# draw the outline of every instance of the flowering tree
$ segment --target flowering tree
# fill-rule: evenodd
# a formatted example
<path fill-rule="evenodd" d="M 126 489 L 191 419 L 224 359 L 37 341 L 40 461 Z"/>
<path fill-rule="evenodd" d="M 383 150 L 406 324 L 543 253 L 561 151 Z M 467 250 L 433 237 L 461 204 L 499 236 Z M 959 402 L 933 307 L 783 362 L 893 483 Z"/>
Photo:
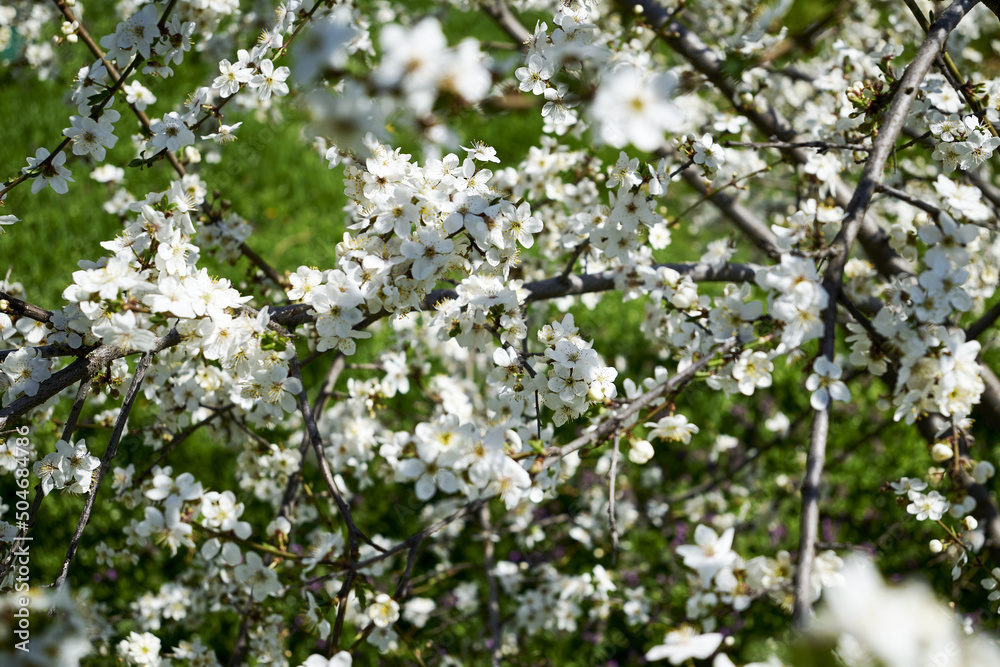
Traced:
<path fill-rule="evenodd" d="M 1000 590 L 1000 514 L 991 484 L 1000 395 L 987 338 L 997 316 L 1000 194 L 989 163 L 1000 142 L 996 2 L 819 3 L 522 1 L 434 6 L 291 0 L 276 5 L 219 0 L 95 2 L 10 3 L 0 9 L 0 48 L 11 67 L 4 84 L 76 71 L 66 118 L 22 165 L 5 158 L 4 254 L 35 220 L 46 187 L 70 201 L 88 175 L 109 187 L 103 215 L 121 223 L 97 248 L 79 244 L 79 268 L 53 304 L 11 274 L 0 286 L 0 588 L 0 654 L 4 665 L 129 665 L 572 664 L 853 665 L 1000 665 L 1000 648 L 988 636 Z M 225 183 L 212 182 L 209 166 L 244 161 L 248 126 L 293 124 L 303 150 L 297 169 L 318 174 L 346 198 L 324 218 L 336 255 L 293 268 L 273 264 Z M 919 572 L 953 608 L 918 586 L 888 587 L 864 552 L 889 573 Z M 73 261 L 36 247 L 32 257 L 54 267 Z"/>

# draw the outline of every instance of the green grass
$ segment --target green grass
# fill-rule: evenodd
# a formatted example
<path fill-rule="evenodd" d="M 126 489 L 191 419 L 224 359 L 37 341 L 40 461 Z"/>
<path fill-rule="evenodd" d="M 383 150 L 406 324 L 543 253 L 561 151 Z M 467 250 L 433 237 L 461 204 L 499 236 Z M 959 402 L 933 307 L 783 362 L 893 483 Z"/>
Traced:
<path fill-rule="evenodd" d="M 292 111 L 284 122 L 268 123 L 245 119 L 236 142 L 219 148 L 223 158 L 218 164 L 204 164 L 200 174 L 210 191 L 234 203 L 234 211 L 246 218 L 258 231 L 247 242 L 280 270 L 294 271 L 301 264 L 332 267 L 335 257 L 334 250 L 344 231 L 344 198 L 340 170 L 329 171 L 320 155 L 304 146 L 299 136 L 301 113 Z M 101 207 L 111 194 L 108 187 L 89 178 L 90 168 L 78 159 L 67 162 L 75 180 L 67 195 L 58 195 L 49 188 L 32 195 L 30 182 L 23 183 L 8 194 L 5 211 L 23 219 L 0 238 L 2 270 L 11 269 L 11 280 L 24 284 L 28 300 L 51 309 L 61 305 L 61 292 L 71 281 L 77 259 L 94 260 L 108 253 L 99 244 L 114 237 L 123 228 L 117 216 L 105 213 Z M 44 100 L 58 99 L 62 89 L 57 82 L 24 82 L 19 85 L 31 99 L 39 100 L 39 115 L 10 137 L 1 173 L 15 175 L 25 155 L 33 155 L 38 146 L 58 146 L 60 128 L 68 125 L 68 112 L 58 104 L 46 104 Z M 139 199 L 149 191 L 165 190 L 176 176 L 165 161 L 145 169 L 127 168 L 124 186 Z M 124 136 L 109 154 L 109 162 L 122 165 L 134 155 Z M 0 112 L 7 118 L 19 118 L 14 97 L 6 94 L 0 102 Z M 126 129 L 135 121 L 125 116 L 117 127 Z M 221 271 L 238 278 L 239 271 Z"/>

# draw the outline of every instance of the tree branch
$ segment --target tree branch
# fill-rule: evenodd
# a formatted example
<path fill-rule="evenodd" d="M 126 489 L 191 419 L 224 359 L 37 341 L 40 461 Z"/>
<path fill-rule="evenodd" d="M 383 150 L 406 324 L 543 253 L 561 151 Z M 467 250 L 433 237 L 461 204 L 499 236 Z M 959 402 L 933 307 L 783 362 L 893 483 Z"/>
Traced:
<path fill-rule="evenodd" d="M 84 530 L 89 520 L 101 484 L 111 463 L 117 452 L 117 448 L 123 433 L 135 399 L 153 357 L 153 353 L 145 353 L 139 361 L 119 414 L 108 445 L 105 450 L 96 478 L 92 480 L 90 491 L 60 572 L 52 586 L 57 589 L 62 585 L 66 578 Z"/>
<path fill-rule="evenodd" d="M 616 517 L 616 485 L 618 468 L 619 450 L 619 441 L 612 442 L 611 459 L 611 463 L 608 475 L 609 481 L 608 510 L 609 529 L 612 545 L 612 567 L 616 564 L 619 547 L 619 535 Z"/>
<path fill-rule="evenodd" d="M 824 332 L 820 353 L 832 362 L 834 356 L 837 301 L 842 285 L 844 268 L 888 159 L 894 150 L 896 140 L 903 130 L 906 117 L 923 80 L 946 41 L 949 34 L 978 0 L 956 0 L 944 11 L 930 28 L 922 45 L 899 81 L 891 105 L 886 113 L 856 188 L 846 210 L 841 229 L 832 245 L 840 251 L 833 255 L 824 276 L 823 285 L 829 297 L 824 316 Z M 804 627 L 811 617 L 812 607 L 811 582 L 815 546 L 818 536 L 819 490 L 824 464 L 830 417 L 828 407 L 816 412 L 812 426 L 805 475 L 802 488 L 802 510 L 799 548 L 794 579 L 795 598 L 793 620 L 797 627 Z"/>
<path fill-rule="evenodd" d="M 480 520 L 483 530 L 484 556 L 484 566 L 488 588 L 488 603 L 487 603 L 492 644 L 490 652 L 492 667 L 499 667 L 501 663 L 502 637 L 499 608 L 499 590 L 494 570 L 494 545 L 492 541 L 489 510 L 488 505 L 483 505 L 480 511 Z"/>
<path fill-rule="evenodd" d="M 511 11 L 505 0 L 483 0 L 482 5 L 484 10 L 511 39 L 517 43 L 523 45 L 531 39 L 532 35 L 517 18 Z"/>
<path fill-rule="evenodd" d="M 678 390 L 693 378 L 696 373 L 704 369 L 717 354 L 726 354 L 736 347 L 738 341 L 733 337 L 711 349 L 710 353 L 680 372 L 632 401 L 627 407 L 607 418 L 596 427 L 565 445 L 549 447 L 537 458 L 532 472 L 538 472 L 549 467 L 562 458 L 583 448 L 601 443 L 611 437 L 629 420 L 666 393 Z"/>
<path fill-rule="evenodd" d="M 33 396 L 21 396 L 0 411 L 0 429 L 7 427 L 11 420 L 40 405 L 72 384 L 97 375 L 109 364 L 116 359 L 138 353 L 115 346 L 101 346 L 54 374 L 39 386 L 37 393 Z M 166 335 L 157 339 L 153 349 L 149 354 L 154 354 L 164 349 L 177 345 L 182 340 L 176 330 L 172 330 Z"/>
<path fill-rule="evenodd" d="M 0 291 L 0 313 L 10 313 L 18 317 L 25 317 L 39 322 L 48 323 L 52 317 L 52 313 L 44 309 L 21 300 L 5 292 Z"/>
<path fill-rule="evenodd" d="M 706 197 L 738 228 L 751 238 L 756 240 L 757 244 L 772 258 L 780 258 L 781 252 L 777 246 L 777 238 L 768 226 L 754 214 L 737 201 L 735 197 L 723 192 L 713 192 Z M 697 190 L 704 190 L 704 185 L 698 171 L 693 169 L 683 171 L 683 176 L 686 182 Z"/>
<path fill-rule="evenodd" d="M 998 301 L 978 319 L 974 322 L 965 330 L 966 340 L 968 341 L 976 339 L 992 326 L 1000 315 L 1000 301 Z"/>

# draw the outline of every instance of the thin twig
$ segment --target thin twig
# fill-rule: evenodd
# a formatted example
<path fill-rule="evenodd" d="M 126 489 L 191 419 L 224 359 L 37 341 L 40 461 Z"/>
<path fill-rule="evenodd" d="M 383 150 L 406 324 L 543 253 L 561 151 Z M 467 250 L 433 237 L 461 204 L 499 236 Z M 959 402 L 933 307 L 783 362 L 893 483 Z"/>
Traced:
<path fill-rule="evenodd" d="M 859 152 L 867 152 L 871 150 L 871 147 L 860 144 L 841 144 L 823 141 L 772 142 L 754 142 L 724 141 L 719 144 L 725 147 L 738 147 L 759 149 L 768 148 L 786 149 L 797 148 L 812 148 L 821 149 L 821 152 L 827 150 L 845 150 Z"/>
<path fill-rule="evenodd" d="M 611 450 L 611 461 L 609 473 L 609 493 L 608 510 L 609 528 L 612 544 L 612 566 L 616 565 L 617 556 L 619 548 L 619 535 L 616 518 L 616 487 L 617 471 L 620 447 L 618 441 L 614 440 Z"/>
<path fill-rule="evenodd" d="M 781 252 L 777 245 L 777 238 L 767 225 L 762 222 L 759 218 L 739 203 L 736 198 L 723 191 L 719 188 L 708 193 L 675 218 L 675 221 L 680 219 L 696 206 L 706 201 L 710 201 L 721 211 L 740 229 L 752 238 L 756 239 L 759 246 L 772 258 L 780 258 Z M 704 185 L 698 170 L 689 169 L 683 172 L 683 176 L 689 185 L 697 190 L 704 191 Z"/>
<path fill-rule="evenodd" d="M 482 4 L 484 10 L 497 24 L 515 42 L 523 45 L 530 41 L 532 35 L 511 11 L 507 4 L 504 0 L 485 0 Z"/>
<path fill-rule="evenodd" d="M 460 508 L 448 516 L 421 530 L 395 546 L 387 548 L 383 552 L 349 565 L 338 571 L 313 580 L 312 583 L 346 574 L 354 570 L 362 570 L 412 548 L 414 544 L 418 544 L 423 540 L 456 521 L 479 510 L 489 500 L 484 498 L 475 500 Z"/>
<path fill-rule="evenodd" d="M 127 392 L 108 445 L 105 451 L 95 477 L 92 481 L 89 494 L 59 574 L 51 587 L 58 588 L 62 585 L 66 578 L 84 530 L 89 520 L 91 512 L 102 482 L 111 463 L 117 452 L 117 447 L 122 436 L 136 396 L 153 357 L 153 352 L 146 352 L 140 359 L 136 367 L 132 382 Z"/>
<path fill-rule="evenodd" d="M 976 339 L 992 326 L 997 319 L 1000 318 L 1000 302 L 997 302 L 985 313 L 965 330 L 966 341 L 970 341 Z"/>
<path fill-rule="evenodd" d="M 567 278 L 572 273 L 577 261 L 581 255 L 589 246 L 589 240 L 583 240 L 574 248 L 573 252 L 562 273 L 560 274 L 562 278 Z"/>
<path fill-rule="evenodd" d="M 346 357 L 342 352 L 338 351 L 333 361 L 328 369 L 322 385 L 314 403 L 313 412 L 313 418 L 318 420 L 325 409 L 328 402 L 334 391 L 337 382 L 346 365 Z"/>
<path fill-rule="evenodd" d="M 715 201 L 716 197 L 726 197 L 725 190 L 736 187 L 740 182 L 771 170 L 774 165 L 767 165 L 762 168 L 738 177 L 734 177 L 725 183 L 713 189 L 708 189 L 701 179 L 701 171 L 694 169 L 689 169 L 684 172 L 685 180 L 696 190 L 703 192 L 701 198 L 689 206 L 671 220 L 671 225 L 675 225 L 697 207 L 707 201 Z M 780 249 L 775 245 L 763 245 L 763 249 L 774 259 L 780 258 Z"/>
<path fill-rule="evenodd" d="M 303 416 L 310 441 L 317 459 L 323 479 L 335 502 L 348 530 L 348 537 L 350 545 L 351 559 L 357 561 L 358 541 L 362 541 L 379 551 L 385 552 L 384 548 L 371 540 L 356 526 L 349 507 L 338 488 L 324 450 L 321 436 L 311 410 L 302 380 L 298 357 L 293 357 L 290 363 L 289 376 L 298 379 L 302 388 L 298 394 L 299 408 Z"/>
<path fill-rule="evenodd" d="M 230 404 L 221 409 L 215 411 L 209 416 L 194 424 L 190 425 L 178 434 L 176 434 L 154 463 L 147 468 L 139 475 L 133 478 L 132 486 L 138 488 L 152 473 L 157 467 L 162 465 L 166 460 L 170 453 L 185 441 L 199 429 L 223 414 L 233 409 L 234 405 Z M 124 488 L 120 494 L 124 494 L 126 490 Z"/>
<path fill-rule="evenodd" d="M 903 191 L 883 183 L 876 184 L 876 191 L 882 193 L 911 205 L 927 213 L 936 219 L 941 212 L 940 208 L 917 198 Z"/>
<path fill-rule="evenodd" d="M 890 345 L 886 338 L 880 333 L 876 329 L 871 321 L 860 310 L 842 290 L 838 295 L 838 300 L 848 311 L 856 322 L 865 329 L 868 334 L 881 349 L 888 354 L 890 351 Z"/>
<path fill-rule="evenodd" d="M 595 428 L 565 445 L 549 447 L 538 456 L 532 471 L 536 472 L 549 467 L 567 455 L 589 446 L 594 446 L 606 440 L 615 433 L 627 422 L 665 393 L 675 391 L 694 378 L 695 374 L 705 368 L 716 354 L 725 354 L 733 349 L 737 344 L 737 338 L 731 338 L 714 347 L 709 353 L 680 372 L 632 401 L 627 407 L 607 418 Z"/>
<path fill-rule="evenodd" d="M 273 267 L 268 263 L 257 253 L 247 246 L 245 242 L 241 242 L 239 246 L 241 253 L 263 272 L 272 282 L 283 289 L 287 289 L 289 285 L 288 281 Z"/>
<path fill-rule="evenodd" d="M 483 530 L 484 556 L 484 567 L 486 574 L 488 589 L 488 604 L 489 624 L 492 638 L 491 655 L 491 667 L 499 667 L 501 663 L 502 637 L 499 608 L 499 590 L 494 569 L 494 545 L 492 541 L 492 532 L 490 522 L 489 507 L 484 505 L 480 510 L 480 520 Z"/>

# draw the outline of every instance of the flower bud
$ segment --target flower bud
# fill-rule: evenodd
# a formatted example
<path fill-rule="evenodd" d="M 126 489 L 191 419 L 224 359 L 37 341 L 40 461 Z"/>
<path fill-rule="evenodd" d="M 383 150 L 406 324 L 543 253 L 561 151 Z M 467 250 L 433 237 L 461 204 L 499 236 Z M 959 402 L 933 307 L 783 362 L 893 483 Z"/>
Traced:
<path fill-rule="evenodd" d="M 983 484 L 995 475 L 995 468 L 989 461 L 980 461 L 975 466 L 972 472 L 973 477 L 978 484 Z"/>
<path fill-rule="evenodd" d="M 631 462 L 639 465 L 643 465 L 651 459 L 654 453 L 654 447 L 646 440 L 639 440 L 632 443 L 628 453 L 628 457 Z"/>
<path fill-rule="evenodd" d="M 951 459 L 953 455 L 953 449 L 950 445 L 943 443 L 935 443 L 931 450 L 931 457 L 935 462 L 940 463 Z"/>
<path fill-rule="evenodd" d="M 971 516 L 966 516 L 963 522 L 965 526 L 968 530 L 974 530 L 978 527 L 978 523 L 976 519 Z"/>
<path fill-rule="evenodd" d="M 930 551 L 935 554 L 941 553 L 944 547 L 941 541 L 936 539 L 932 539 L 929 544 Z"/>
<path fill-rule="evenodd" d="M 289 535 L 291 531 L 291 525 L 288 519 L 283 516 L 279 516 L 268 525 L 265 533 L 270 536 L 275 536 L 276 534 Z"/>

